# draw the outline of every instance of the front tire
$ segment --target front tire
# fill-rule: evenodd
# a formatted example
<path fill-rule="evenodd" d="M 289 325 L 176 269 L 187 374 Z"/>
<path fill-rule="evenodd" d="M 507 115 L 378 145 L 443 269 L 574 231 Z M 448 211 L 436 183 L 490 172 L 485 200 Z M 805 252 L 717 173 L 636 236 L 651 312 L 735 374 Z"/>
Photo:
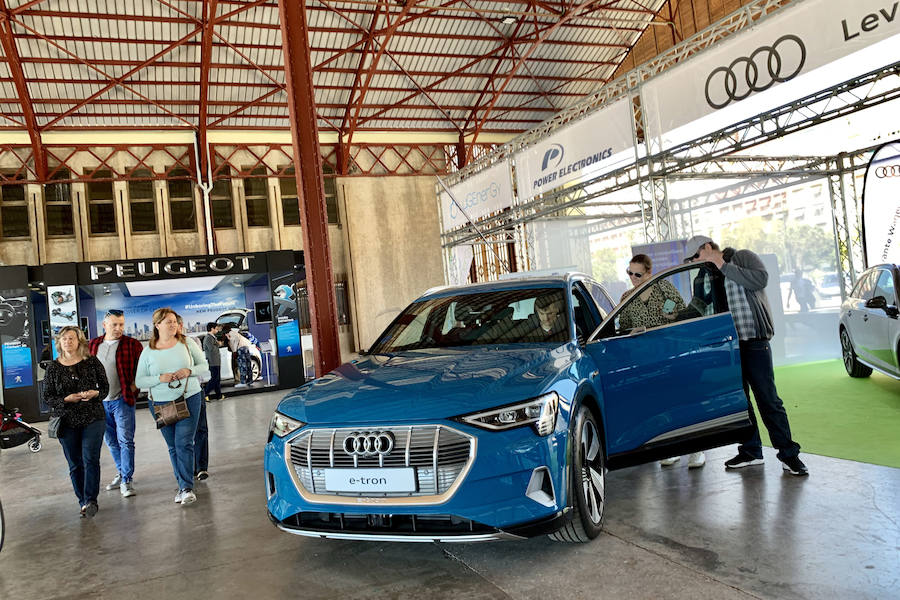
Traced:
<path fill-rule="evenodd" d="M 35 438 L 30 441 L 28 445 L 29 449 L 33 453 L 38 453 L 42 448 L 42 443 L 39 438 Z"/>
<path fill-rule="evenodd" d="M 604 446 L 595 418 L 588 408 L 581 406 L 577 414 L 572 439 L 573 446 L 570 468 L 570 476 L 573 514 L 572 519 L 556 532 L 550 534 L 551 539 L 562 542 L 579 543 L 588 542 L 598 536 L 601 530 L 605 506 L 605 482 L 606 466 Z"/>
<path fill-rule="evenodd" d="M 872 369 L 858 361 L 847 331 L 842 327 L 840 331 L 840 338 L 842 350 L 842 357 L 845 368 L 849 376 L 855 378 L 862 378 L 869 377 L 872 373 Z"/>

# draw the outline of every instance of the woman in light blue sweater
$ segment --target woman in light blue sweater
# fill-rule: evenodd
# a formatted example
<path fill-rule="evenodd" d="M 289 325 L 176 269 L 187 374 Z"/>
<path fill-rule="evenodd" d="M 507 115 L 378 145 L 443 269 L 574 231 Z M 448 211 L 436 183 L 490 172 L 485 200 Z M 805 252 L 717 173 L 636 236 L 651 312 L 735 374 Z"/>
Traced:
<path fill-rule="evenodd" d="M 150 409 L 152 414 L 154 405 L 179 400 L 183 395 L 190 413 L 190 417 L 159 429 L 167 444 L 175 477 L 180 487 L 174 501 L 186 506 L 197 500 L 193 490 L 194 456 L 194 438 L 201 407 L 201 387 L 196 376 L 208 369 L 207 361 L 201 348 L 178 331 L 178 315 L 171 308 L 160 308 L 155 311 L 152 318 L 153 326 L 149 347 L 142 352 L 138 363 L 135 382 L 138 387 L 150 389 Z"/>

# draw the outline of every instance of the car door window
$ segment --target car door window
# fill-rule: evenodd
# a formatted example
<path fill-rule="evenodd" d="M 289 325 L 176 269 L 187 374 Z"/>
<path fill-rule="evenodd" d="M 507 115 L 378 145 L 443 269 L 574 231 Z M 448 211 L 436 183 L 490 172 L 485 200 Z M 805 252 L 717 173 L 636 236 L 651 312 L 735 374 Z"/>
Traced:
<path fill-rule="evenodd" d="M 859 280 L 851 293 L 851 297 L 863 300 L 867 300 L 872 297 L 871 294 L 873 290 L 874 272 L 864 273 L 862 278 Z"/>
<path fill-rule="evenodd" d="M 887 304 L 892 306 L 896 304 L 896 299 L 893 275 L 889 270 L 881 269 L 883 270 L 876 271 L 877 278 L 874 291 L 872 295 L 873 298 L 881 296 L 885 298 Z"/>
<path fill-rule="evenodd" d="M 642 286 L 631 290 L 611 318 L 607 320 L 598 337 L 604 338 L 627 335 L 637 330 L 645 330 L 666 326 L 677 322 L 701 318 L 728 310 L 722 274 L 716 269 L 707 263 L 685 267 L 661 277 L 657 277 Z"/>
<path fill-rule="evenodd" d="M 594 311 L 594 304 L 580 281 L 573 285 L 573 310 L 577 337 L 581 342 L 596 329 L 599 324 L 599 321 Z"/>
<path fill-rule="evenodd" d="M 601 312 L 601 318 L 605 318 L 613 309 L 614 305 L 605 292 L 597 283 L 587 282 L 586 283 L 591 295 Z"/>

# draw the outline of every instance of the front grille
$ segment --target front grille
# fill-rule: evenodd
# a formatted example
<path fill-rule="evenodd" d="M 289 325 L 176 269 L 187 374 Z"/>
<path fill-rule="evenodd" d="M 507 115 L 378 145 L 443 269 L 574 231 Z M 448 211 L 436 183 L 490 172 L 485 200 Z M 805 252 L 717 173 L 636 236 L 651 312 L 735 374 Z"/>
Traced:
<path fill-rule="evenodd" d="M 309 429 L 290 441 L 290 461 L 303 488 L 309 493 L 353 497 L 388 497 L 397 498 L 439 495 L 449 491 L 474 455 L 474 438 L 447 427 L 436 425 L 427 426 Z M 412 467 L 415 474 L 416 492 L 338 492 L 326 491 L 324 468 L 395 468 Z M 390 432 L 395 441 L 393 450 L 385 456 L 377 455 L 368 457 L 350 456 L 344 450 L 344 441 L 347 436 L 365 432 Z"/>

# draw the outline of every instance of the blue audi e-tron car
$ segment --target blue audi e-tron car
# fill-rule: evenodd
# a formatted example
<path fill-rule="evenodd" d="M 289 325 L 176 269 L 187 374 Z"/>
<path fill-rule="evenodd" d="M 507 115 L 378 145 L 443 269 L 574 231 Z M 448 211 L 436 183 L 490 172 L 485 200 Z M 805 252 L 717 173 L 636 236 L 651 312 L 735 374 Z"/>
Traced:
<path fill-rule="evenodd" d="M 572 274 L 434 289 L 405 308 L 363 356 L 289 393 L 276 407 L 265 451 L 265 476 L 269 517 L 283 531 L 314 537 L 417 541 L 469 541 L 549 535 L 560 541 L 587 541 L 599 534 L 604 512 L 606 471 L 743 440 L 749 427 L 748 402 L 742 388 L 737 337 L 722 285 L 703 264 L 675 267 L 649 280 L 615 308 L 602 287 L 584 275 Z M 684 301 L 666 305 L 666 314 L 648 315 L 636 305 L 655 285 L 676 288 Z"/>

